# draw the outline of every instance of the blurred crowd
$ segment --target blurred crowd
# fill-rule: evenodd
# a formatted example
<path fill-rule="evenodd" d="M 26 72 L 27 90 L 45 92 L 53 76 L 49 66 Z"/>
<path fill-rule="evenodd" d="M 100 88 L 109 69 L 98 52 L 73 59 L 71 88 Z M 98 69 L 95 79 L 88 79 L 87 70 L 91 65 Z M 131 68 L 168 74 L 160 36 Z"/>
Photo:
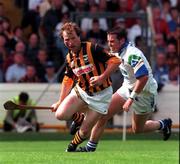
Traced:
<path fill-rule="evenodd" d="M 153 72 L 159 86 L 159 92 L 166 83 L 179 84 L 179 70 L 180 32 L 180 0 L 96 0 L 14 0 L 14 5 L 22 10 L 22 19 L 20 24 L 14 27 L 11 21 L 6 15 L 5 5 L 1 2 L 0 5 L 0 82 L 3 83 L 12 82 L 16 83 L 25 82 L 45 82 L 52 83 L 61 82 L 64 70 L 59 76 L 55 76 L 65 61 L 67 50 L 59 36 L 59 32 L 61 28 L 62 24 L 70 20 L 73 21 L 71 16 L 73 12 L 80 13 L 87 12 L 93 14 L 97 14 L 101 12 L 111 12 L 123 14 L 126 13 L 147 13 L 147 6 L 151 5 L 152 9 L 152 19 L 154 26 L 152 27 L 148 26 L 148 36 L 151 36 L 152 28 L 154 33 L 152 40 L 151 38 L 147 45 L 144 45 L 144 40 L 142 34 L 142 20 L 139 18 L 112 18 L 110 21 L 107 17 L 93 18 L 86 16 L 78 23 L 82 31 L 81 36 L 82 40 L 88 40 L 106 47 L 106 31 L 113 26 L 121 26 L 127 29 L 129 41 L 133 42 L 137 47 L 145 51 L 145 47 L 155 45 L 153 53 L 155 58 L 152 64 Z M 24 31 L 27 27 L 31 27 L 27 36 Z M 148 58 L 153 54 L 146 51 Z"/>

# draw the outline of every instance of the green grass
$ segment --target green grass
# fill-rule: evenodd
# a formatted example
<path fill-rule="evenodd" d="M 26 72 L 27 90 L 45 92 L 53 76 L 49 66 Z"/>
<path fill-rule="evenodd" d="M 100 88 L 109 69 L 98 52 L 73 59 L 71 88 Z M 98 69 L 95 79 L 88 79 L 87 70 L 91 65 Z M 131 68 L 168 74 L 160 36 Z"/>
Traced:
<path fill-rule="evenodd" d="M 179 164 L 179 147 L 178 134 L 173 135 L 171 140 L 166 141 L 159 140 L 159 135 L 155 134 L 149 135 L 127 135 L 128 140 L 124 142 L 121 139 L 121 134 L 108 134 L 104 136 L 99 144 L 96 152 L 92 153 L 68 153 L 64 152 L 72 136 L 62 133 L 25 133 L 27 134 L 0 133 L 0 164 L 90 164 L 88 163 L 96 164 Z"/>

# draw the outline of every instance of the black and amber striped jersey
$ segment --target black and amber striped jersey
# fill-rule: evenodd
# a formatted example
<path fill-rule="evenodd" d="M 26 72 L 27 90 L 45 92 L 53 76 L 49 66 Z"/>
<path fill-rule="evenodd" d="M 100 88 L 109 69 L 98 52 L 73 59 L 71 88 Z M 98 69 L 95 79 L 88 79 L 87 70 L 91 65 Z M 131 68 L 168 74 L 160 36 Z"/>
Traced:
<path fill-rule="evenodd" d="M 104 49 L 97 45 L 95 45 L 89 42 L 82 42 L 80 51 L 78 53 L 74 54 L 70 52 L 67 54 L 66 61 L 66 70 L 65 75 L 71 78 L 75 81 L 76 80 L 79 86 L 86 92 L 90 95 L 95 92 L 101 91 L 102 90 L 110 86 L 111 85 L 111 81 L 110 78 L 108 78 L 104 81 L 102 85 L 98 86 L 92 86 L 89 84 L 90 78 L 94 76 L 98 76 L 102 74 L 105 70 L 107 65 L 107 62 L 114 56 L 112 56 L 107 53 L 106 53 Z"/>

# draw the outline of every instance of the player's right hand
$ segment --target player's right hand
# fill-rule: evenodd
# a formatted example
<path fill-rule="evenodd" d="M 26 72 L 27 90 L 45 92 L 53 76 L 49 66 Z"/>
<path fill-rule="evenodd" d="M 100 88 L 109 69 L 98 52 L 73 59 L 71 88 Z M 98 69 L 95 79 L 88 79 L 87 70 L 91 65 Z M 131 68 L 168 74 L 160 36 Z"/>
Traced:
<path fill-rule="evenodd" d="M 128 98 L 124 104 L 123 106 L 123 110 L 127 112 L 128 112 L 133 102 L 133 99 L 129 98 Z"/>
<path fill-rule="evenodd" d="M 59 100 L 58 102 L 57 102 L 51 105 L 53 106 L 50 106 L 54 108 L 50 110 L 53 112 L 57 112 L 56 111 L 58 108 L 60 104 Z"/>

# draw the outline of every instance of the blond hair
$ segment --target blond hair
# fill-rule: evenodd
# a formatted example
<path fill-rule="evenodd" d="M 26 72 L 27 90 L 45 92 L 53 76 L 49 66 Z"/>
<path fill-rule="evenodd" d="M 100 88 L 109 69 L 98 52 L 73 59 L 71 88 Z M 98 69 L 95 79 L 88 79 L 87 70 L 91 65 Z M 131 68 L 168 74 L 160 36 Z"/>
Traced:
<path fill-rule="evenodd" d="M 60 34 L 60 36 L 63 40 L 63 32 L 65 31 L 70 34 L 74 31 L 76 32 L 77 36 L 80 36 L 80 33 L 81 31 L 77 24 L 72 22 L 68 22 L 64 24 L 61 29 Z"/>

